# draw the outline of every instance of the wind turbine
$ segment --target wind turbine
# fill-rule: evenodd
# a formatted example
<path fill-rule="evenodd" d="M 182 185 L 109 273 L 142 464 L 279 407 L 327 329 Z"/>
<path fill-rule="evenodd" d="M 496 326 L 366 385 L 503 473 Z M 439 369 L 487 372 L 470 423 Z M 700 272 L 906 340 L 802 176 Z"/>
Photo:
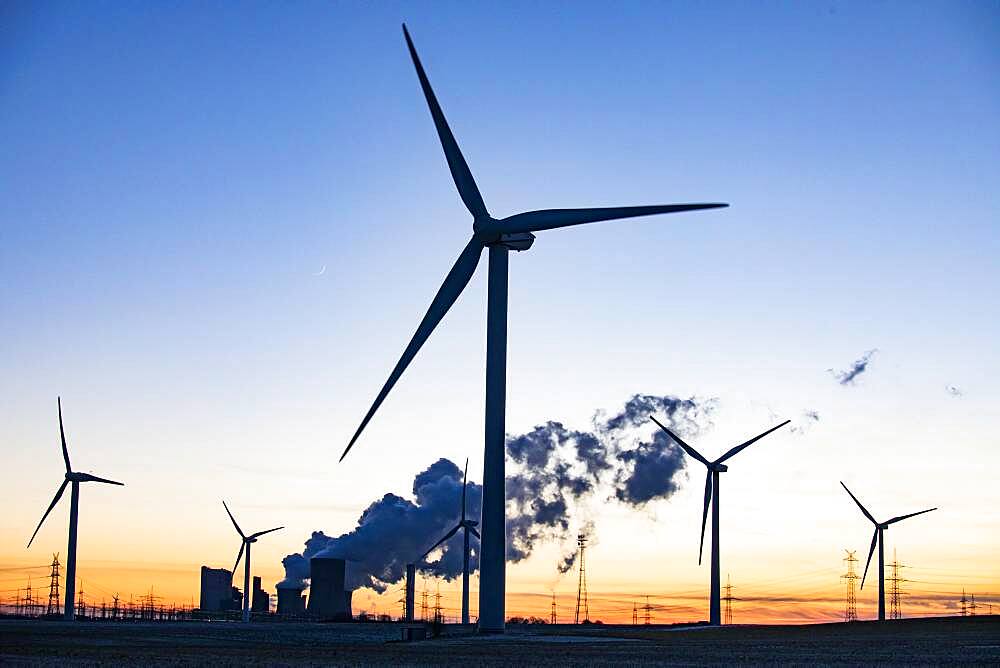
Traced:
<path fill-rule="evenodd" d="M 75 613 L 76 558 L 78 529 L 79 485 L 83 482 L 97 482 L 122 486 L 125 484 L 84 473 L 72 471 L 65 435 L 61 410 L 61 398 L 57 396 L 57 401 L 62 451 L 65 464 L 64 480 L 38 524 L 27 545 L 28 549 L 45 520 L 63 495 L 67 485 L 71 485 L 71 498 L 65 586 L 64 619 L 68 621 L 74 620 Z"/>
<path fill-rule="evenodd" d="M 457 533 L 460 529 L 464 529 L 463 562 L 462 620 L 462 624 L 469 625 L 469 585 L 470 569 L 469 565 L 470 557 L 469 532 L 481 540 L 481 536 L 476 529 L 478 522 L 466 518 L 466 497 L 468 458 L 467 458 L 464 473 L 461 501 L 461 518 L 459 523 L 420 557 L 419 561 L 423 561 L 430 553 Z"/>
<path fill-rule="evenodd" d="M 655 418 L 651 416 L 652 420 L 676 442 L 681 446 L 688 455 L 705 465 L 707 469 L 704 498 L 703 517 L 699 550 L 699 566 L 701 563 L 705 531 L 709 508 L 711 503 L 713 528 L 712 535 L 710 602 L 710 625 L 721 625 L 721 577 L 720 573 L 719 510 L 720 485 L 719 474 L 729 471 L 724 462 L 763 437 L 788 424 L 788 420 L 733 448 L 714 461 L 709 461 Z"/>
<path fill-rule="evenodd" d="M 877 543 L 878 547 L 878 582 L 879 586 L 878 601 L 878 621 L 885 621 L 884 555 L 884 532 L 890 525 L 908 518 L 923 514 L 937 509 L 936 507 L 892 518 L 882 523 L 877 522 L 869 512 L 853 494 L 842 481 L 840 483 L 857 505 L 864 515 L 875 527 L 868 557 L 860 588 L 863 589 L 868 569 Z"/>
<path fill-rule="evenodd" d="M 242 620 L 245 624 L 250 621 L 250 600 L 252 592 L 250 590 L 250 547 L 262 535 L 284 528 L 285 527 L 278 527 L 254 533 L 248 536 L 243 533 L 229 509 L 224 500 L 223 501 L 225 509 L 242 540 L 241 546 L 233 570 L 234 575 L 241 559 L 246 551 L 246 558 L 244 562 L 244 579 L 243 602 Z"/>
<path fill-rule="evenodd" d="M 729 206 L 718 203 L 575 209 L 555 209 L 531 211 L 496 220 L 489 213 L 471 172 L 447 123 L 405 26 L 403 30 L 408 49 L 446 157 L 452 177 L 462 200 L 473 218 L 473 234 L 448 274 L 411 339 L 342 455 L 343 459 L 422 346 L 465 288 L 476 270 L 484 249 L 489 249 L 486 372 L 485 439 L 480 566 L 480 632 L 503 632 L 505 616 L 505 426 L 508 272 L 509 250 L 524 251 L 530 248 L 535 238 L 533 232 L 602 221 Z"/>

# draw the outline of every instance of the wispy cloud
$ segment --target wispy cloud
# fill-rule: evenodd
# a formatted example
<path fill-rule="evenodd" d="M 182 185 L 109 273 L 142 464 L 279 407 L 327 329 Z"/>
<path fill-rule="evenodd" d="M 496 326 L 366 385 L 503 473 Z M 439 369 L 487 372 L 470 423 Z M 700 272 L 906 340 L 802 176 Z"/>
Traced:
<path fill-rule="evenodd" d="M 957 398 L 964 396 L 964 391 L 960 388 L 954 385 L 945 385 L 945 391 L 951 396 Z"/>
<path fill-rule="evenodd" d="M 827 369 L 842 386 L 853 385 L 858 377 L 866 372 L 872 360 L 874 354 L 878 352 L 878 348 L 867 351 L 848 368 L 841 371 L 836 371 L 833 369 Z"/>

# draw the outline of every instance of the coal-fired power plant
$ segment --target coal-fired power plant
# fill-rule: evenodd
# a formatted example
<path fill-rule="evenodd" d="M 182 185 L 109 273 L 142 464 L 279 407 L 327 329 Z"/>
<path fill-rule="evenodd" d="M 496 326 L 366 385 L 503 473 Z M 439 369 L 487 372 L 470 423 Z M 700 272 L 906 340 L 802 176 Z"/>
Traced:
<path fill-rule="evenodd" d="M 313 557 L 310 561 L 310 591 L 308 601 L 308 613 L 322 620 L 343 621 L 348 621 L 352 618 L 351 605 L 352 590 L 345 590 L 345 561 L 339 558 Z"/>
<path fill-rule="evenodd" d="M 291 586 L 287 585 L 283 586 L 279 584 L 277 588 L 277 613 L 280 615 L 302 615 L 306 612 L 305 597 L 302 593 L 303 588 L 299 586 Z"/>

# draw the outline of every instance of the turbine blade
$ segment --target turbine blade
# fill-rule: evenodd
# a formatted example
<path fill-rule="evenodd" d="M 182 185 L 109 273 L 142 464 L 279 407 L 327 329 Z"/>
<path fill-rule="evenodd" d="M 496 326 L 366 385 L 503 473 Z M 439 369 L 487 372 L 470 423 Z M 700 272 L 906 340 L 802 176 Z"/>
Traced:
<path fill-rule="evenodd" d="M 716 461 L 716 463 L 721 463 L 732 457 L 758 440 L 784 426 L 790 423 L 790 419 L 786 421 L 735 447 L 731 449 Z"/>
<path fill-rule="evenodd" d="M 478 531 L 473 527 L 469 526 L 468 529 L 477 539 L 481 540 L 481 537 Z"/>
<path fill-rule="evenodd" d="M 868 511 L 861 503 L 846 486 L 841 480 L 840 483 L 855 502 L 864 514 L 872 523 L 877 525 L 878 523 L 874 518 Z"/>
<path fill-rule="evenodd" d="M 61 397 L 57 397 L 57 401 L 59 421 L 61 439 L 62 451 L 67 472 L 72 472 L 64 430 L 61 409 Z"/>
<path fill-rule="evenodd" d="M 457 525 L 450 531 L 430 548 L 420 557 L 419 561 L 423 561 L 427 556 L 430 553 L 443 543 L 455 535 L 455 534 L 462 525 Z"/>
<path fill-rule="evenodd" d="M 25 549 L 29 548 L 45 520 L 59 500 L 64 492 L 67 485 L 69 484 L 69 480 L 64 480 L 38 524 Z"/>
<path fill-rule="evenodd" d="M 878 529 L 876 528 L 874 532 L 866 565 L 861 584 L 860 589 L 863 589 L 868 570 L 876 547 L 878 536 Z"/>
<path fill-rule="evenodd" d="M 936 510 L 936 506 L 935 508 L 928 509 L 917 512 L 895 517 L 889 520 L 885 523 L 886 525 L 898 522 L 908 518 Z"/>
<path fill-rule="evenodd" d="M 285 528 L 282 526 L 259 532 L 250 535 L 248 538 L 256 538 L 269 533 Z"/>
<path fill-rule="evenodd" d="M 240 562 L 243 557 L 244 551 L 246 544 L 245 539 L 241 544 L 241 546 L 232 571 L 232 575 L 235 576 L 237 567 L 238 567 Z M 244 596 L 247 594 L 244 592 Z"/>
<path fill-rule="evenodd" d="M 476 270 L 484 244 L 474 236 L 465 247 L 447 276 L 402 355 L 340 458 L 341 462 L 353 446 L 362 432 L 395 384 L 433 331 L 441 321 L 467 285 Z"/>
<path fill-rule="evenodd" d="M 467 479 L 468 461 L 467 457 L 465 465 L 465 470 L 463 478 L 462 496 L 461 503 L 461 519 L 463 523 L 465 521 L 466 513 L 466 495 Z"/>
<path fill-rule="evenodd" d="M 552 209 L 532 211 L 513 215 L 499 221 L 502 232 L 509 234 L 514 233 L 533 232 L 596 222 L 679 212 L 728 207 L 726 203 L 697 203 L 695 204 L 680 204 L 622 207 L 567 209 Z"/>
<path fill-rule="evenodd" d="M 450 129 L 421 63 L 407 29 L 404 23 L 403 29 L 408 49 L 417 72 L 421 87 L 430 111 L 454 181 L 461 198 L 472 215 L 476 218 L 489 217 L 481 195 L 470 170 Z"/>
<path fill-rule="evenodd" d="M 96 482 L 116 485 L 120 486 L 124 486 L 124 483 L 119 482 L 94 476 L 90 474 L 79 474 L 82 482 Z"/>
<path fill-rule="evenodd" d="M 223 503 L 227 513 L 229 516 L 234 526 L 238 532 L 242 539 L 247 539 L 246 535 L 242 531 L 228 507 L 225 501 L 223 499 Z"/>
<path fill-rule="evenodd" d="M 703 517 L 699 550 L 699 566 L 702 561 L 703 548 L 705 532 L 707 521 L 707 517 L 712 497 L 713 480 L 711 468 L 707 472 L 704 500 Z"/>
<path fill-rule="evenodd" d="M 710 462 L 699 453 L 692 447 L 684 442 L 682 439 L 661 423 L 654 417 L 650 415 L 650 419 L 655 423 L 673 439 L 677 443 L 684 449 L 687 454 L 699 461 L 705 465 L 710 467 Z"/>

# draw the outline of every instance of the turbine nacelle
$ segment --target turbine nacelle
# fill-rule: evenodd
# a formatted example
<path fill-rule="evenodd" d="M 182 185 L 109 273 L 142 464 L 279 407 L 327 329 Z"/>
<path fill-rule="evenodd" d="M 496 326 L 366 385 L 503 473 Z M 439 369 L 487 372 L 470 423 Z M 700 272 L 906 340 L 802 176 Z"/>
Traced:
<path fill-rule="evenodd" d="M 709 467 L 710 470 L 714 472 L 723 473 L 728 471 L 728 465 L 719 463 L 712 463 Z"/>

